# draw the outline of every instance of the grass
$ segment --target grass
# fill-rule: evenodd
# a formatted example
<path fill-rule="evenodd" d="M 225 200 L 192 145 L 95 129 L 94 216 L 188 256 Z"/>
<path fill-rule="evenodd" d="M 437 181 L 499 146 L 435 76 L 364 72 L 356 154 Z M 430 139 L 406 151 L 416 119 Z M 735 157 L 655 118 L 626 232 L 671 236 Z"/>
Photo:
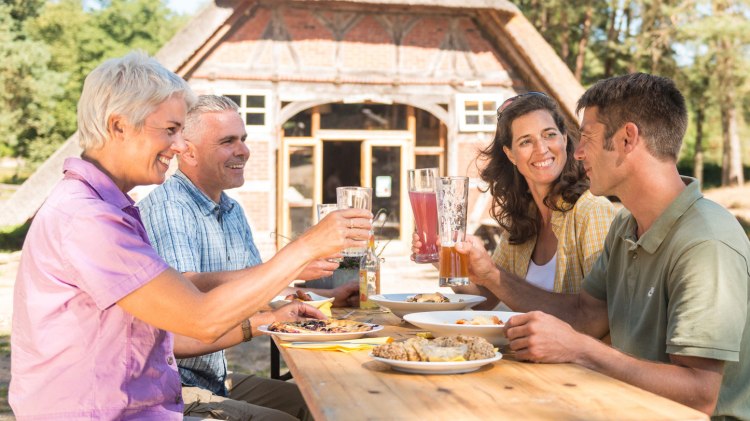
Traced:
<path fill-rule="evenodd" d="M 0 377 L 0 415 L 8 415 L 12 413 L 8 403 L 8 391 L 9 383 L 4 377 Z M 10 338 L 8 335 L 0 336 L 0 360 L 6 361 L 10 359 Z"/>
<path fill-rule="evenodd" d="M 21 225 L 13 227 L 8 227 L 0 228 L 0 251 L 5 252 L 9 252 L 21 250 L 24 240 L 30 226 L 30 222 L 27 222 Z"/>

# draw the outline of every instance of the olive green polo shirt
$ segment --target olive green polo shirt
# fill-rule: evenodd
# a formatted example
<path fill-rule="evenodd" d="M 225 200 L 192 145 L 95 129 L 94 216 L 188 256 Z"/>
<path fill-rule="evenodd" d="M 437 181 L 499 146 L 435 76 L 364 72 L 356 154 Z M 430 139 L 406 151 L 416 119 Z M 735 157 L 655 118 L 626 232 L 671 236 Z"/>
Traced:
<path fill-rule="evenodd" d="M 607 302 L 610 331 L 613 347 L 642 359 L 669 362 L 669 354 L 703 357 L 726 361 L 719 400 L 714 415 L 750 419 L 750 322 L 748 311 L 750 299 L 750 242 L 735 217 L 719 205 L 703 197 L 695 179 L 683 177 L 686 187 L 640 239 L 636 237 L 637 223 L 626 208 L 617 215 L 606 238 L 603 252 L 584 282 L 583 289 L 596 298 Z"/>

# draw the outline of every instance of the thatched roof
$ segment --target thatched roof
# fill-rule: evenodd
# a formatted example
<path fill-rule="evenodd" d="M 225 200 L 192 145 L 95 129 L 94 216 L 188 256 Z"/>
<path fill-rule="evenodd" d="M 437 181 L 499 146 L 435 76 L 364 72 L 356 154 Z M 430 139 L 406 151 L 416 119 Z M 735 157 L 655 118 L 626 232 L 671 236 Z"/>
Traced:
<path fill-rule="evenodd" d="M 475 18 L 497 47 L 518 70 L 530 87 L 547 92 L 557 99 L 570 118 L 575 118 L 574 110 L 575 102 L 583 92 L 582 88 L 562 61 L 515 5 L 506 0 L 293 0 L 291 1 L 350 6 L 360 4 L 387 7 L 476 10 Z M 203 9 L 156 54 L 156 58 L 168 68 L 186 77 L 222 39 L 231 28 L 233 22 L 241 18 L 258 0 L 214 0 Z M 61 170 L 65 158 L 81 154 L 76 135 L 72 137 L 40 167 L 6 202 L 0 204 L 0 226 L 18 225 L 32 217 L 62 175 Z"/>

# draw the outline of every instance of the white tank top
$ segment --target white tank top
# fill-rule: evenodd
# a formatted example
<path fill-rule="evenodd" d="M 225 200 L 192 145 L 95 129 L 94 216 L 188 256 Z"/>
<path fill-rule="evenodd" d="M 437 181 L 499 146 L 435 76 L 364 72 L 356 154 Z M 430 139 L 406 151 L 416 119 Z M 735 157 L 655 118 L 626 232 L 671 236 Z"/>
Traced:
<path fill-rule="evenodd" d="M 534 263 L 530 258 L 528 270 L 526 276 L 526 280 L 530 283 L 538 287 L 549 291 L 553 291 L 556 265 L 556 253 L 549 262 L 541 266 Z"/>

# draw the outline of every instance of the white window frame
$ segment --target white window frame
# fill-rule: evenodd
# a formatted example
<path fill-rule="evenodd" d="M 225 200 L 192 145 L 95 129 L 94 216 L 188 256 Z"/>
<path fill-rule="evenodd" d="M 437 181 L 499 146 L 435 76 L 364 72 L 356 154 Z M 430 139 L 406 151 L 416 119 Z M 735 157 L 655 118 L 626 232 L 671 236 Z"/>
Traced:
<path fill-rule="evenodd" d="M 507 95 L 503 93 L 481 94 L 474 93 L 470 94 L 456 94 L 456 109 L 459 131 L 464 132 L 494 132 L 496 128 L 496 120 L 494 117 L 491 124 L 486 124 L 482 123 L 486 115 L 496 116 L 497 109 L 505 99 Z M 466 111 L 466 103 L 470 101 L 475 101 L 479 104 L 477 111 Z M 477 115 L 480 123 L 476 124 L 467 123 L 466 119 L 467 115 Z M 492 102 L 494 105 L 491 110 L 486 110 L 482 108 L 485 102 Z"/>
<path fill-rule="evenodd" d="M 273 108 L 271 104 L 272 95 L 270 91 L 264 90 L 234 90 L 222 92 L 220 95 L 229 96 L 240 96 L 241 101 L 238 105 L 240 114 L 248 132 L 256 131 L 268 131 L 273 127 L 272 120 L 273 117 L 272 112 Z M 263 125 L 251 125 L 247 124 L 247 113 L 260 114 L 261 112 L 265 116 Z M 264 97 L 264 107 L 251 107 L 247 106 L 247 96 L 260 96 Z"/>

